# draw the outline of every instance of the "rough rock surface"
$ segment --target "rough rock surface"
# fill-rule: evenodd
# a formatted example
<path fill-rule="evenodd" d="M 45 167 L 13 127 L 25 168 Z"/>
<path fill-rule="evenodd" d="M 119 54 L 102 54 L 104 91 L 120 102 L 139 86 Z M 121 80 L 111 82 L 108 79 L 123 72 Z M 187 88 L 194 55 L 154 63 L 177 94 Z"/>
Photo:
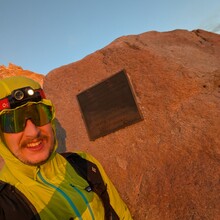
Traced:
<path fill-rule="evenodd" d="M 0 66 L 0 78 L 4 78 L 6 77 L 18 75 L 22 75 L 28 77 L 29 77 L 35 80 L 42 85 L 43 83 L 43 81 L 44 75 L 36 73 L 33 72 L 29 70 L 25 70 L 21 67 L 11 63 L 7 66 L 9 67 L 6 67 L 3 65 Z"/>
<path fill-rule="evenodd" d="M 149 32 L 138 35 L 131 35 L 118 38 L 109 45 L 79 61 L 53 70 L 45 76 L 44 86 L 47 96 L 54 101 L 59 128 L 57 132 L 59 139 L 60 150 L 82 150 L 90 153 L 99 159 L 129 207 L 135 220 L 150 219 L 154 220 L 169 219 L 220 219 L 220 125 L 220 35 L 200 30 L 191 31 L 181 30 L 166 32 Z M 105 79 L 121 70 L 125 69 L 131 81 L 139 107 L 145 120 L 100 138 L 93 141 L 89 140 L 76 97 L 77 94 Z"/>
<path fill-rule="evenodd" d="M 48 98 L 52 99 L 55 105 L 58 129 L 57 133 L 59 141 L 59 150 L 82 150 L 90 153 L 96 157 L 102 164 L 130 209 L 135 220 L 148 219 L 152 220 L 171 219 L 220 219 L 220 126 L 220 61 L 220 35 L 200 30 L 192 31 L 176 30 L 169 32 L 149 32 L 138 35 L 125 36 L 117 39 L 109 45 L 77 62 L 58 68 L 48 73 L 44 80 L 44 86 Z M 144 120 L 103 137 L 90 142 L 76 97 L 76 95 L 121 70 L 125 69 L 130 79 L 138 105 L 143 116 Z"/>
<path fill-rule="evenodd" d="M 128 205 L 135 220 L 205 219 L 210 220 L 220 219 L 220 126 L 220 61 L 220 35 L 200 30 L 192 31 L 176 30 L 169 32 L 149 32 L 138 35 L 125 36 L 117 39 L 109 45 L 77 62 L 59 68 L 52 71 L 45 77 L 44 86 L 47 96 L 55 103 L 58 131 L 59 151 L 72 150 L 81 150 L 91 153 L 101 162 L 125 201 Z M 93 141 L 89 140 L 76 97 L 81 92 L 121 70 L 125 69 L 130 79 L 141 112 L 144 120 Z M 24 70 L 11 64 L 8 68 L 0 65 L 0 78 L 15 74 L 24 74 Z M 35 75 L 27 75 L 36 80 Z"/>

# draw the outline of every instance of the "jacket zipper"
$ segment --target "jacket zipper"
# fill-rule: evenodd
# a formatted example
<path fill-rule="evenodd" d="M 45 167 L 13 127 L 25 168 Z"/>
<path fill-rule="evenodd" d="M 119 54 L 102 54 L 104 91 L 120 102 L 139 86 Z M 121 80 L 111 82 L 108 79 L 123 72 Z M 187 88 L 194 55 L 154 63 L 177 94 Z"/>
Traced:
<path fill-rule="evenodd" d="M 53 188 L 63 196 L 67 201 L 74 211 L 77 217 L 81 220 L 82 220 L 82 219 L 81 215 L 79 211 L 75 205 L 66 193 L 62 190 L 54 185 L 50 183 L 45 180 L 39 170 L 37 174 L 40 179 L 41 179 L 43 183 Z"/>
<path fill-rule="evenodd" d="M 72 186 L 73 188 L 82 198 L 86 204 L 89 210 L 90 214 L 92 218 L 92 220 L 96 220 L 95 219 L 93 212 L 87 199 L 83 193 L 76 187 L 74 185 L 70 184 L 71 188 Z"/>

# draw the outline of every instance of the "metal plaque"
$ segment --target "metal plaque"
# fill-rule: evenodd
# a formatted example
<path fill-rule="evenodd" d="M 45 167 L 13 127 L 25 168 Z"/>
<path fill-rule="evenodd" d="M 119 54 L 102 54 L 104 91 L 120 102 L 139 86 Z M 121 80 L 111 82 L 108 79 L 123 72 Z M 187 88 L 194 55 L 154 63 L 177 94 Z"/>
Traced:
<path fill-rule="evenodd" d="M 129 80 L 124 70 L 123 70 L 99 83 L 84 91 L 77 95 L 77 99 L 79 103 L 81 111 L 87 130 L 90 140 L 94 140 L 98 138 L 106 135 L 120 129 L 137 122 L 143 119 L 137 106 L 130 84 Z"/>

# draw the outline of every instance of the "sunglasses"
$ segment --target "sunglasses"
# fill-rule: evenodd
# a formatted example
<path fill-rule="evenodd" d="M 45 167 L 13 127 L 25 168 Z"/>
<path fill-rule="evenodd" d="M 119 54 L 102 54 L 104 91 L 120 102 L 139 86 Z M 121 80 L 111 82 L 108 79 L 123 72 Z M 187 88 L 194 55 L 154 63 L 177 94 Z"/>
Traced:
<path fill-rule="evenodd" d="M 29 118 L 36 126 L 42 126 L 48 124 L 52 119 L 52 107 L 44 104 L 42 103 L 33 103 L 35 104 L 27 105 L 23 106 L 19 108 L 7 111 L 6 111 L 1 115 L 0 116 L 0 121 L 1 131 L 5 133 L 16 133 L 21 132 L 25 129 L 26 123 L 26 122 Z"/>

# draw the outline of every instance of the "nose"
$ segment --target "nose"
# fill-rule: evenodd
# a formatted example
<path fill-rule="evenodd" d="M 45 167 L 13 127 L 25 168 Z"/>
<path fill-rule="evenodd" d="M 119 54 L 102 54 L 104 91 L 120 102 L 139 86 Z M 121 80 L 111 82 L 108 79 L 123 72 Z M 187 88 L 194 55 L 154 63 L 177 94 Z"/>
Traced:
<path fill-rule="evenodd" d="M 24 131 L 25 136 L 30 137 L 35 137 L 39 136 L 40 131 L 39 127 L 37 127 L 29 118 L 26 122 L 26 125 Z"/>

